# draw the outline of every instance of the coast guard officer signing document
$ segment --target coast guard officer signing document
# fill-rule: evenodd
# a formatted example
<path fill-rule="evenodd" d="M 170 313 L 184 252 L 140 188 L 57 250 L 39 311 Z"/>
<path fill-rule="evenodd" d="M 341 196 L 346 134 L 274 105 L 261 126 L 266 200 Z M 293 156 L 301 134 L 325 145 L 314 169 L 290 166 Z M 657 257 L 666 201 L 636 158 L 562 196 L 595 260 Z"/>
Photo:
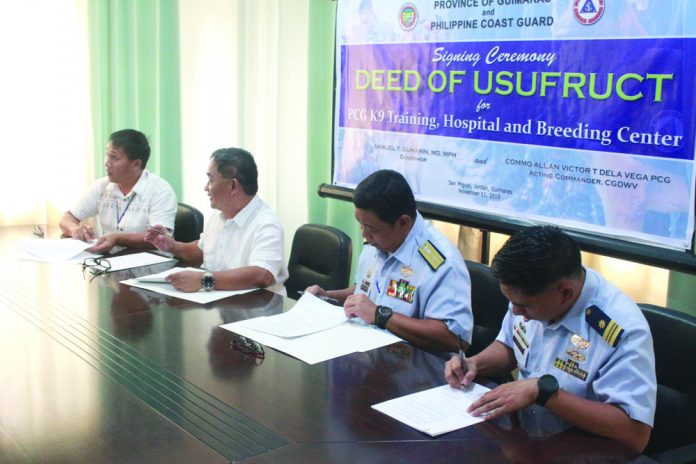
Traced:
<path fill-rule="evenodd" d="M 414 344 L 431 351 L 457 351 L 461 337 L 465 349 L 470 344 L 473 325 L 471 306 L 469 274 L 463 259 L 457 249 L 446 238 L 423 219 L 416 209 L 414 196 L 405 178 L 395 171 L 381 170 L 370 175 L 357 186 L 354 195 L 355 215 L 360 225 L 366 243 L 360 256 L 354 285 L 345 289 L 328 291 L 316 286 L 309 287 L 306 291 L 321 296 L 329 296 L 343 302 L 346 316 L 359 318 L 368 323 L 377 325 Z"/>
<path fill-rule="evenodd" d="M 486 420 L 524 408 L 534 403 L 544 406 L 567 424 L 596 434 L 612 438 L 639 452 L 645 448 L 650 436 L 654 417 L 657 391 L 652 337 L 646 320 L 636 304 L 596 272 L 581 265 L 580 249 L 570 237 L 556 227 L 533 227 L 517 233 L 509 239 L 493 260 L 492 267 L 503 293 L 511 302 L 497 339 L 482 352 L 462 362 L 457 355 L 445 365 L 445 379 L 455 388 L 468 384 L 477 376 L 502 376 L 518 367 L 519 380 L 499 385 L 471 405 L 470 412 L 475 416 L 486 414 Z"/>

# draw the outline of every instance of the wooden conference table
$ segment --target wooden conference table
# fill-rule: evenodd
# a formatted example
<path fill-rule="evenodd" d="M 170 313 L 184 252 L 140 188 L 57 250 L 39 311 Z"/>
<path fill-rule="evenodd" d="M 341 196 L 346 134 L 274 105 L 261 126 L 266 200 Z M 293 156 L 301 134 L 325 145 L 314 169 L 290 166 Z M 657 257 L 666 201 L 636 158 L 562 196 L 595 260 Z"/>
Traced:
<path fill-rule="evenodd" d="M 310 365 L 268 347 L 262 360 L 233 348 L 234 334 L 218 327 L 223 323 L 280 312 L 291 308 L 294 302 L 261 289 L 203 306 L 120 284 L 120 280 L 167 269 L 171 263 L 119 272 L 95 278 L 83 277 L 80 266 L 19 261 L 8 253 L 10 231 L 0 231 L 0 463 L 208 463 L 241 462 L 247 463 L 498 462 L 653 462 L 642 456 L 635 457 L 616 442 L 573 430 L 550 436 L 539 417 L 509 416 L 431 438 L 371 409 L 373 404 L 443 384 L 443 359 L 403 343 Z"/>

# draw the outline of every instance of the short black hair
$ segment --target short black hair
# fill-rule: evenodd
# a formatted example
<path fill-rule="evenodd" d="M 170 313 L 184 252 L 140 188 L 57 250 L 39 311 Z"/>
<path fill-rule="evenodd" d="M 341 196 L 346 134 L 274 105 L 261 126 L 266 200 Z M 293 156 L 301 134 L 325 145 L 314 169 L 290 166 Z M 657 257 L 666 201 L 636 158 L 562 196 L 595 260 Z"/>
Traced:
<path fill-rule="evenodd" d="M 114 148 L 122 149 L 129 160 L 141 160 L 141 168 L 145 169 L 150 156 L 151 150 L 147 137 L 142 132 L 132 129 L 125 129 L 114 132 L 110 135 L 109 140 Z"/>
<path fill-rule="evenodd" d="M 561 278 L 573 277 L 581 275 L 582 269 L 580 248 L 572 238 L 556 226 L 534 226 L 517 232 L 509 238 L 494 258 L 491 266 L 496 277 L 501 284 L 519 288 L 522 292 L 528 295 L 536 295 Z"/>
<path fill-rule="evenodd" d="M 394 224 L 398 218 L 405 214 L 415 219 L 417 213 L 414 195 L 406 179 L 398 172 L 391 170 L 380 170 L 371 174 L 358 184 L 354 192 L 353 202 L 356 208 L 373 212 L 381 220 L 390 224 Z"/>
<path fill-rule="evenodd" d="M 239 148 L 224 148 L 214 151 L 211 156 L 211 159 L 215 164 L 219 173 L 226 179 L 237 179 L 246 195 L 252 196 L 256 194 L 258 190 L 258 172 L 256 164 L 252 155 L 246 150 Z"/>

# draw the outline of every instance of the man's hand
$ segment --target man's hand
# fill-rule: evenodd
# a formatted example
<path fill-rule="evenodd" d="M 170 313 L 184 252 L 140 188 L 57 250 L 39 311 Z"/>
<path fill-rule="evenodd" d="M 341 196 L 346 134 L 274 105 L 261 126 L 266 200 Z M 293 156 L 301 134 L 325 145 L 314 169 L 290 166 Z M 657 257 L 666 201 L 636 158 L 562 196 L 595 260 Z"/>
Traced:
<path fill-rule="evenodd" d="M 147 229 L 145 234 L 144 241 L 150 243 L 159 250 L 165 252 L 171 252 L 171 250 L 174 245 L 175 241 L 169 234 L 168 230 L 164 227 L 160 225 L 156 225 Z"/>
<path fill-rule="evenodd" d="M 318 297 L 328 297 L 328 292 L 318 285 L 313 285 L 309 287 L 307 287 L 303 292 L 308 293 L 314 295 Z"/>
<path fill-rule="evenodd" d="M 87 242 L 91 240 L 95 237 L 93 229 L 89 225 L 83 224 L 72 230 L 70 234 L 71 238 Z"/>
<path fill-rule="evenodd" d="M 196 292 L 202 288 L 202 284 L 201 281 L 203 276 L 203 272 L 189 271 L 183 271 L 168 275 L 166 278 L 177 290 L 189 293 Z"/>
<path fill-rule="evenodd" d="M 531 405 L 536 399 L 539 393 L 537 382 L 539 379 L 533 378 L 503 384 L 485 394 L 471 405 L 467 410 L 474 416 L 482 416 L 487 420 L 492 419 L 504 414 L 510 413 Z"/>
<path fill-rule="evenodd" d="M 102 236 L 98 239 L 95 245 L 87 249 L 86 251 L 94 253 L 101 254 L 108 253 L 113 247 L 117 245 L 116 240 L 115 234 L 110 234 Z"/>
<path fill-rule="evenodd" d="M 375 324 L 375 313 L 377 305 L 376 305 L 364 294 L 354 294 L 347 297 L 344 304 L 344 311 L 347 317 L 358 317 L 366 323 L 371 324 Z"/>
<path fill-rule="evenodd" d="M 463 366 L 461 357 L 457 354 L 452 357 L 445 365 L 444 372 L 445 378 L 449 385 L 454 388 L 459 388 L 470 384 L 476 377 L 478 372 L 476 362 L 470 358 L 466 358 L 463 362 L 467 365 Z"/>

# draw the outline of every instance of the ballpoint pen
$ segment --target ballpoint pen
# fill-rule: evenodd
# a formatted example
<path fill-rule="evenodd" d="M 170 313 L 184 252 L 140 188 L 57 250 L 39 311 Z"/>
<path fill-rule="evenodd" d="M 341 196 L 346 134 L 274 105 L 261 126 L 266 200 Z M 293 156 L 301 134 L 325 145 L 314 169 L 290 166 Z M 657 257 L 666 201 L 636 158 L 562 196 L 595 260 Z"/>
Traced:
<path fill-rule="evenodd" d="M 468 367 L 466 363 L 466 356 L 464 352 L 461 336 L 458 336 L 459 344 L 459 355 L 462 373 L 465 374 L 468 372 Z"/>
<path fill-rule="evenodd" d="M 148 226 L 147 230 L 152 232 L 154 236 L 163 235 L 170 237 L 172 234 L 170 229 L 160 225 L 153 225 L 155 226 L 149 225 L 151 226 Z"/>

